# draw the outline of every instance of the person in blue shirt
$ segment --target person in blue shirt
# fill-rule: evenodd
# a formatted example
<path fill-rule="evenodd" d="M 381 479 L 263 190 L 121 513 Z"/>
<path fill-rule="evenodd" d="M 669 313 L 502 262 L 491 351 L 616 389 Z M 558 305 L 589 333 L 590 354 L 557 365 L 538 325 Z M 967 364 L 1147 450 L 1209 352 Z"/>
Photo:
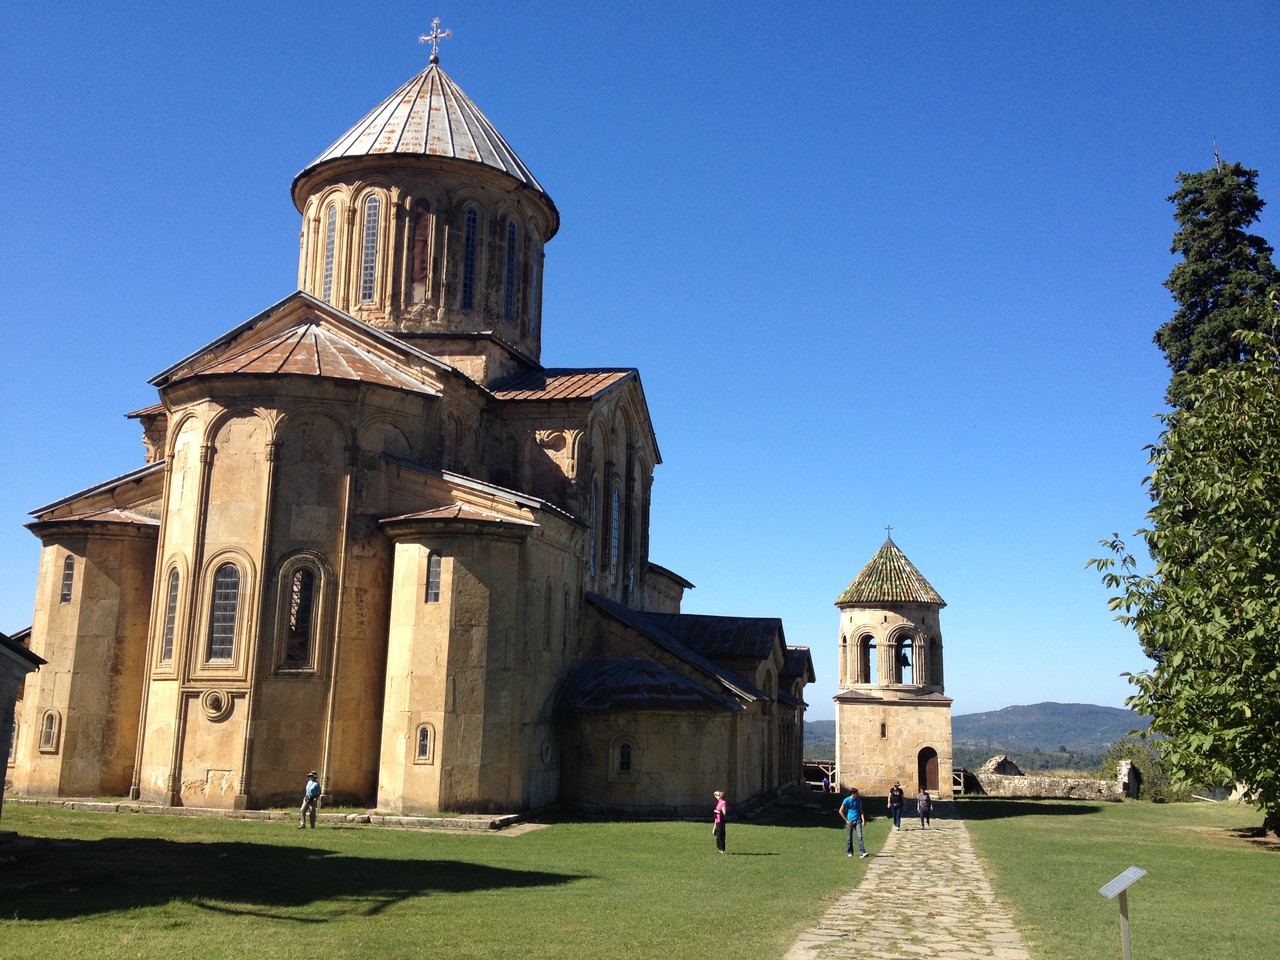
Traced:
<path fill-rule="evenodd" d="M 848 857 L 853 857 L 853 839 L 856 832 L 859 858 L 865 858 L 867 854 L 863 839 L 863 826 L 865 819 L 862 800 L 856 787 L 852 787 L 848 796 L 842 802 L 839 809 L 839 813 L 846 826 L 847 852 Z"/>
<path fill-rule="evenodd" d="M 308 814 L 310 818 L 310 824 L 313 830 L 316 824 L 316 814 L 321 792 L 317 771 L 312 770 L 308 775 L 301 807 L 299 829 L 306 829 Z"/>

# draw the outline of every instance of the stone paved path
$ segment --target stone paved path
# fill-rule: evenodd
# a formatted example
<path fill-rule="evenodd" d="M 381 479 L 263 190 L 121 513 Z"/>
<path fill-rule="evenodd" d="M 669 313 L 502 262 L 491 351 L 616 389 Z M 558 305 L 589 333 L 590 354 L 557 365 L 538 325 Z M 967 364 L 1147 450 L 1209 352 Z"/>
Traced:
<path fill-rule="evenodd" d="M 998 904 L 962 821 L 951 816 L 950 804 L 942 803 L 930 829 L 920 830 L 918 819 L 904 817 L 901 832 L 892 831 L 880 852 L 867 860 L 868 869 L 860 885 L 840 899 L 814 927 L 801 935 L 783 960 L 826 960 L 899 958 L 943 958 L 947 960 L 1031 960 L 1007 912 Z"/>

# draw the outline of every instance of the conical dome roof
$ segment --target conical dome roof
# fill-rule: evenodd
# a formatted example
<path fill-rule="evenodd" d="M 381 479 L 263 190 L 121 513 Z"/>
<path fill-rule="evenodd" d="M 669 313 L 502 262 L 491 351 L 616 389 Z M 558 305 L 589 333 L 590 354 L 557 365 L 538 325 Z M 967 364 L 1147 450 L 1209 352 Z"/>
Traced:
<path fill-rule="evenodd" d="M 479 163 L 503 172 L 546 195 L 542 187 L 489 120 L 443 70 L 434 62 L 387 98 L 297 175 L 296 181 L 321 164 L 335 159 L 381 155 L 436 156 Z"/>
<path fill-rule="evenodd" d="M 887 539 L 882 547 L 863 568 L 835 602 L 836 606 L 855 605 L 879 605 L 889 603 L 924 603 L 945 606 L 945 602 L 919 571 L 905 556 L 891 539 Z"/>

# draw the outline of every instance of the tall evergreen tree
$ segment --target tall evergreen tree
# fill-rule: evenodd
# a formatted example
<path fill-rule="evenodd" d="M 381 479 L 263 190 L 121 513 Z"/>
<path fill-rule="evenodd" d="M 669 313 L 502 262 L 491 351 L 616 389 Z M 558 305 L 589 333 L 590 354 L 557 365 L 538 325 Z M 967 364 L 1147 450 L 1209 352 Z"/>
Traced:
<path fill-rule="evenodd" d="M 1280 286 L 1280 275 L 1271 259 L 1272 249 L 1263 238 L 1247 231 L 1257 220 L 1264 205 L 1256 190 L 1257 171 L 1219 161 L 1212 169 L 1197 173 L 1178 173 L 1179 188 L 1168 199 L 1176 205 L 1175 219 L 1178 225 L 1170 251 L 1183 257 L 1165 282 L 1179 306 L 1173 317 L 1156 332 L 1154 340 L 1164 353 L 1173 374 L 1168 396 L 1176 404 L 1187 377 L 1244 360 L 1242 342 L 1233 336 L 1237 330 L 1252 329 L 1259 313 L 1247 309 L 1248 304 L 1264 300 L 1267 292 Z"/>

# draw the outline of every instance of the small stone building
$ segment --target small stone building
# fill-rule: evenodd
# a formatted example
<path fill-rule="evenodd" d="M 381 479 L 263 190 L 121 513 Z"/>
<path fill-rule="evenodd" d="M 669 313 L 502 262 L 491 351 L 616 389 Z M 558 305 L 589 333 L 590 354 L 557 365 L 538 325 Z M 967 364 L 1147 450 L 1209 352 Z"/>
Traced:
<path fill-rule="evenodd" d="M 844 789 L 854 785 L 867 795 L 883 796 L 897 779 L 910 796 L 922 784 L 938 797 L 952 797 L 952 751 L 951 700 L 944 695 L 942 640 L 938 615 L 945 601 L 889 538 L 835 602 L 840 611 L 838 671 L 840 692 L 836 696 L 836 782 Z"/>
<path fill-rule="evenodd" d="M 41 667 L 45 661 L 28 650 L 19 640 L 0 633 L 0 772 L 4 772 L 7 776 L 0 776 L 0 806 L 2 808 L 10 759 L 16 739 L 15 710 L 17 702 L 22 699 L 27 676 Z"/>
<path fill-rule="evenodd" d="M 314 766 L 327 797 L 399 813 L 526 810 L 555 804 L 632 813 L 704 812 L 715 787 L 741 802 L 800 780 L 805 684 L 814 679 L 807 649 L 788 647 L 777 619 L 682 616 L 679 606 L 690 582 L 649 559 L 650 492 L 661 455 L 637 370 L 542 365 L 544 247 L 561 227 L 551 196 L 433 55 L 429 66 L 391 94 L 293 179 L 292 198 L 301 215 L 298 290 L 156 374 L 157 403 L 129 415 L 140 424 L 146 460 L 139 468 L 36 509 L 30 528 L 43 544 L 30 648 L 50 663 L 29 685 L 20 708 L 12 780 L 23 795 L 125 795 L 154 803 L 237 809 L 290 802 Z"/>

